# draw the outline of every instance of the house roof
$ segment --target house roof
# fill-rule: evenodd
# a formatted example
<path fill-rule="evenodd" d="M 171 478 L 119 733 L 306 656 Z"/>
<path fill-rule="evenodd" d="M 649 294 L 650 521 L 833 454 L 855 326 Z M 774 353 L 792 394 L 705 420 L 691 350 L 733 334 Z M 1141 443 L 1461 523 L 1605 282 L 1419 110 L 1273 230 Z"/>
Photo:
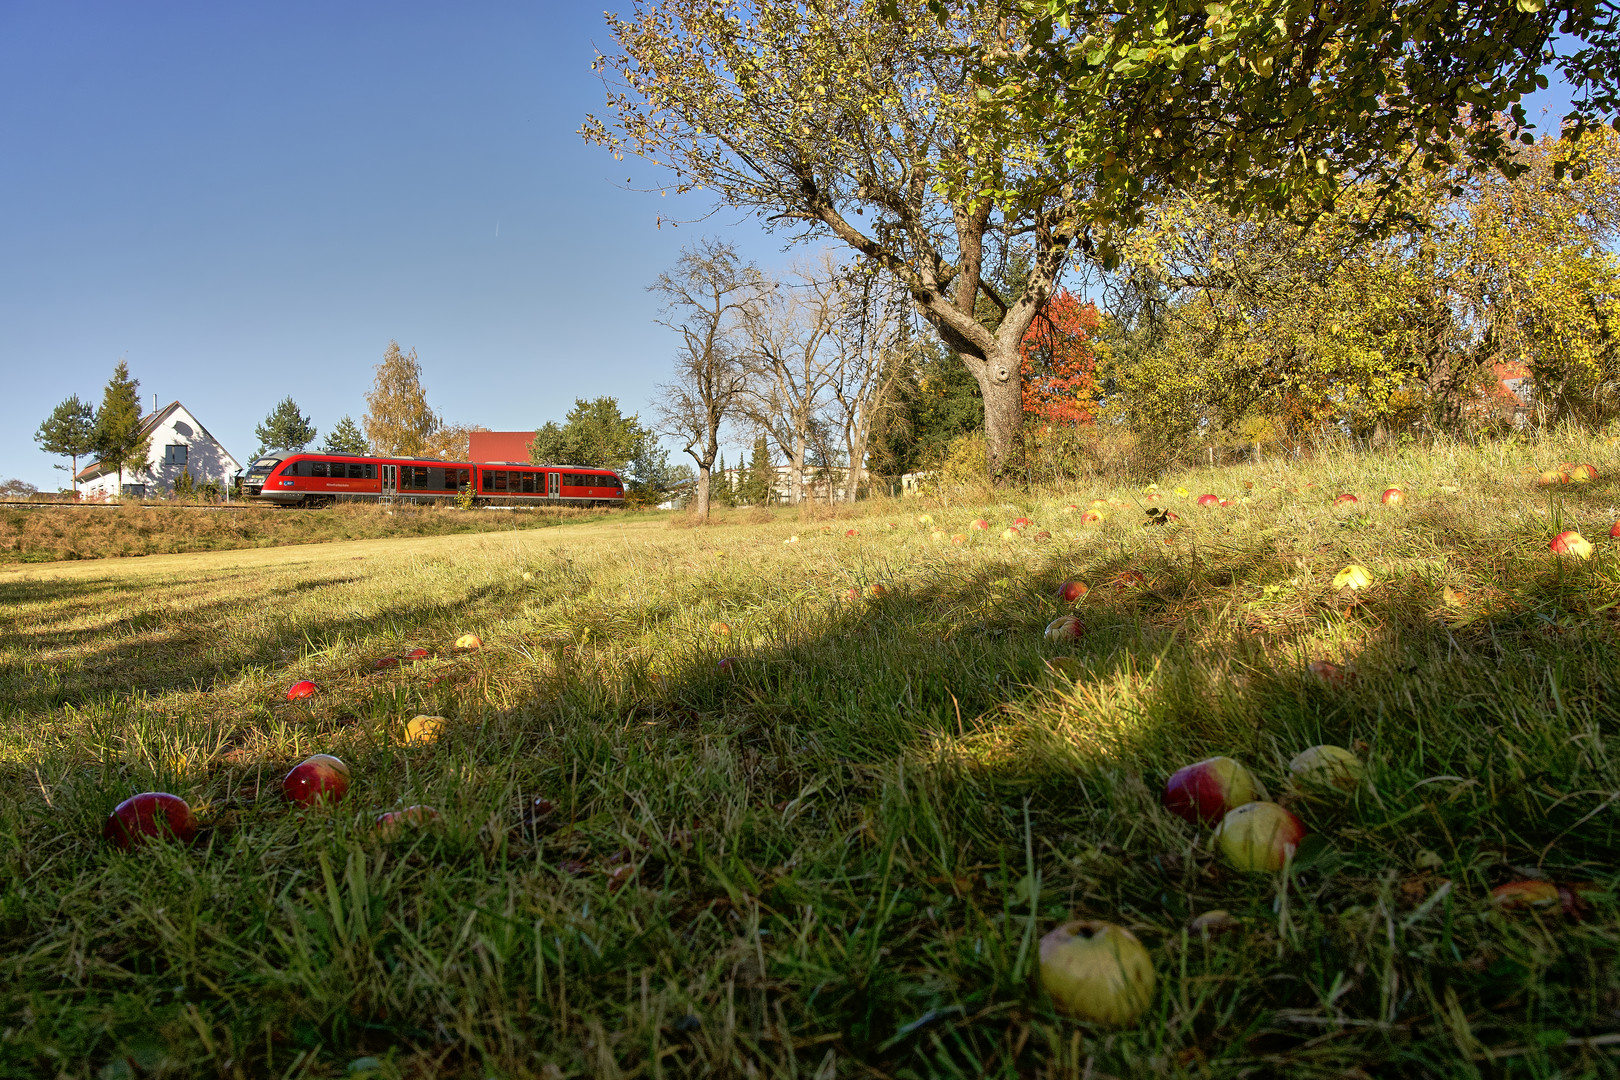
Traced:
<path fill-rule="evenodd" d="M 146 438 L 176 411 L 185 409 L 179 401 L 175 400 L 142 419 L 138 438 Z M 74 480 L 79 481 L 93 479 L 114 471 L 110 468 L 104 468 L 98 460 L 86 466 L 75 475 Z M 204 436 L 216 442 L 211 435 L 198 421 L 199 428 Z M 195 416 L 185 410 L 192 420 L 196 420 Z"/>

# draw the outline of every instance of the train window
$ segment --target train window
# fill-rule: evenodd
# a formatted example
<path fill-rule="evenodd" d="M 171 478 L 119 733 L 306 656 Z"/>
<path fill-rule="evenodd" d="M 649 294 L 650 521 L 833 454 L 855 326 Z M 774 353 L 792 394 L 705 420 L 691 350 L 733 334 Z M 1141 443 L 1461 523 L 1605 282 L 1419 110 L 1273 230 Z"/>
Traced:
<path fill-rule="evenodd" d="M 311 462 L 311 475 L 315 477 L 327 477 L 327 463 L 322 461 Z"/>
<path fill-rule="evenodd" d="M 498 492 L 507 492 L 507 473 L 504 471 L 495 471 L 493 475 L 495 479 L 495 485 L 494 490 Z"/>
<path fill-rule="evenodd" d="M 349 463 L 347 467 L 347 474 L 349 479 L 364 479 L 366 474 L 366 466 L 359 463 Z"/>
<path fill-rule="evenodd" d="M 363 471 L 362 478 L 367 479 L 376 479 L 376 468 L 375 464 L 366 464 L 362 466 Z"/>
<path fill-rule="evenodd" d="M 521 489 L 522 493 L 534 493 L 535 489 L 535 473 L 526 471 L 521 474 Z"/>
<path fill-rule="evenodd" d="M 457 490 L 470 486 L 471 481 L 471 470 L 467 469 L 454 470 L 455 474 L 455 480 L 454 485 Z"/>
<path fill-rule="evenodd" d="M 433 468 L 429 470 L 431 488 L 435 490 L 446 490 L 449 486 L 447 475 L 452 471 L 441 468 Z"/>
<path fill-rule="evenodd" d="M 300 466 L 306 464 L 302 462 L 289 462 L 282 465 L 279 475 L 286 477 L 293 477 L 301 475 Z"/>
<path fill-rule="evenodd" d="M 483 470 L 481 473 L 481 489 L 485 492 L 490 492 L 494 490 L 493 486 L 494 476 L 493 472 L 489 470 Z"/>

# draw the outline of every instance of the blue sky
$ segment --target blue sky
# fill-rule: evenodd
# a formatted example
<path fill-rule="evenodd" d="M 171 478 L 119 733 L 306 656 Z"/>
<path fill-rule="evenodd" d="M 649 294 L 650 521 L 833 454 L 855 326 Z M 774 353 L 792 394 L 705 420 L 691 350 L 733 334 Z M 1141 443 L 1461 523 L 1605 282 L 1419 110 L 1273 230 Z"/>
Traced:
<path fill-rule="evenodd" d="M 431 404 L 448 419 L 514 431 L 562 417 L 575 398 L 614 394 L 627 409 L 643 409 L 672 356 L 672 334 L 655 324 L 656 305 L 644 288 L 702 231 L 723 235 L 766 266 L 788 259 L 755 223 L 724 214 L 698 226 L 656 228 L 672 201 L 626 187 L 628 176 L 649 183 L 652 173 L 585 144 L 575 131 L 603 94 L 589 66 L 597 43 L 608 44 L 599 7 L 572 4 L 80 3 L 0 2 L 0 369 L 0 478 L 16 476 L 50 489 L 65 481 L 31 439 L 40 421 L 69 393 L 96 403 L 116 361 L 127 359 L 147 401 L 182 399 L 239 460 L 257 447 L 251 431 L 276 401 L 290 393 L 324 432 L 344 413 L 360 418 L 373 367 L 391 338 L 418 351 Z M 705 207 L 685 200 L 674 212 L 692 218 Z"/>

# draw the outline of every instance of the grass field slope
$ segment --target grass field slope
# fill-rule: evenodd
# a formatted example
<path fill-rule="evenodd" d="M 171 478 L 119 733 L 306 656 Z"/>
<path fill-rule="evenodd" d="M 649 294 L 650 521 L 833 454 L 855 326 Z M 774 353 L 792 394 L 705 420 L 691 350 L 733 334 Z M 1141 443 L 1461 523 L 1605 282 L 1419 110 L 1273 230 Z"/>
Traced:
<path fill-rule="evenodd" d="M 514 533 L 243 554 L 238 561 L 132 560 L 0 571 L 0 1076 L 897 1077 L 1616 1076 L 1620 1047 L 1620 543 L 1608 538 L 1620 505 L 1620 446 L 1598 439 L 1352 455 L 1168 476 L 1141 486 L 859 505 L 848 512 L 738 512 L 704 529 L 658 514 Z M 1236 758 L 1310 830 L 1281 872 L 1242 872 L 1160 800 L 1169 773 L 1213 754 Z M 1041 937 L 1073 917 L 1123 925 L 1147 947 L 1157 982 L 1144 1014 L 1119 1028 L 1080 1022 L 1058 1011 L 1036 977 Z M 116 803 L 152 789 L 182 796 L 197 813 L 197 836 L 115 851 L 101 832 Z M 337 805 L 301 810 L 282 797 L 282 775 L 317 751 L 347 762 L 353 785 Z M 1288 779 L 1291 758 L 1322 742 L 1351 749 L 1366 767 L 1347 789 L 1305 789 Z M 1592 462 L 1598 479 L 1539 488 L 1535 476 L 1561 462 Z M 1548 550 L 1570 529 L 1592 542 L 1589 559 Z M 1047 624 L 1072 613 L 1078 634 L 1048 641 Z M 1365 588 L 1333 582 L 1350 565 L 1366 568 Z M 379 814 L 431 806 L 380 830 Z M 1070 578 L 1089 585 L 1072 603 L 1056 592 Z"/>

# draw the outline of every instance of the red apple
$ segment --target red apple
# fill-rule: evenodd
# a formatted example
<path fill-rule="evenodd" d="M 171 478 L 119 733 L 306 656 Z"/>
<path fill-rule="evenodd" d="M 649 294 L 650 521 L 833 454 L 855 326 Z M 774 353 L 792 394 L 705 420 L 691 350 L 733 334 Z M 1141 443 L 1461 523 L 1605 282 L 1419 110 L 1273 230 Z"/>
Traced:
<path fill-rule="evenodd" d="M 436 809 L 425 805 L 412 805 L 401 810 L 384 813 L 377 818 L 374 829 L 380 839 L 391 840 L 398 836 L 406 826 L 418 827 L 436 823 L 440 820 L 440 814 Z"/>
<path fill-rule="evenodd" d="M 1085 634 L 1084 624 L 1074 616 L 1068 615 L 1052 621 L 1045 629 L 1044 635 L 1047 640 L 1057 642 L 1072 642 L 1080 640 Z"/>
<path fill-rule="evenodd" d="M 887 595 L 887 590 L 885 586 L 880 583 L 873 583 L 867 587 L 866 594 L 872 597 L 877 598 Z"/>
<path fill-rule="evenodd" d="M 1179 769 L 1168 779 L 1162 798 L 1164 806 L 1173 813 L 1194 824 L 1212 825 L 1219 821 L 1233 808 L 1253 801 L 1259 796 L 1258 785 L 1247 769 L 1240 763 L 1228 757 L 1216 756 Z"/>
<path fill-rule="evenodd" d="M 350 773 L 346 764 L 334 756 L 317 753 L 300 763 L 287 774 L 282 783 L 283 795 L 291 802 L 306 806 L 324 802 L 335 804 L 345 798 L 350 782 Z"/>
<path fill-rule="evenodd" d="M 853 537 L 858 535 L 858 530 L 854 528 L 850 528 L 846 530 L 845 535 L 847 537 Z"/>
<path fill-rule="evenodd" d="M 732 675 L 736 674 L 740 666 L 741 660 L 737 657 L 726 657 L 717 662 L 716 669 L 719 674 Z"/>
<path fill-rule="evenodd" d="M 103 830 L 103 837 L 121 851 L 144 845 L 151 840 L 170 837 L 189 843 L 197 833 L 197 822 L 191 808 L 183 799 L 168 793 L 148 792 L 130 797 L 119 804 L 108 817 Z"/>
<path fill-rule="evenodd" d="M 1020 516 L 1011 523 L 1012 527 L 1021 529 L 1032 524 L 1031 520 L 1027 517 Z"/>
<path fill-rule="evenodd" d="M 1271 872 L 1281 870 L 1307 832 L 1304 826 L 1290 811 L 1275 803 L 1256 801 L 1239 806 L 1227 813 L 1213 835 L 1214 842 L 1228 862 L 1239 870 Z"/>
<path fill-rule="evenodd" d="M 1088 510 L 1082 514 L 1081 519 L 1082 524 L 1099 524 L 1104 520 L 1104 516 L 1102 512 L 1095 510 Z"/>
<path fill-rule="evenodd" d="M 1611 527 L 1609 533 L 1610 539 L 1620 539 L 1620 520 L 1617 520 Z"/>
<path fill-rule="evenodd" d="M 722 621 L 715 621 L 710 624 L 710 632 L 718 636 L 727 637 L 731 636 L 732 630 L 729 624 Z"/>
<path fill-rule="evenodd" d="M 1334 501 L 1336 505 L 1359 503 L 1358 497 L 1352 494 L 1346 493 L 1342 493 L 1336 497 Z"/>
<path fill-rule="evenodd" d="M 1220 506 L 1222 501 L 1220 497 L 1213 494 L 1205 494 L 1199 496 L 1196 501 L 1197 505 L 1206 507 L 1213 506 Z"/>
<path fill-rule="evenodd" d="M 1590 559 L 1592 552 L 1592 545 L 1578 532 L 1571 530 L 1560 533 L 1554 537 L 1549 546 L 1550 550 L 1555 553 L 1571 555 L 1581 559 Z"/>
<path fill-rule="evenodd" d="M 1401 502 L 1404 498 L 1404 493 L 1399 487 L 1392 487 L 1387 489 L 1382 493 L 1381 498 L 1382 503 L 1389 505 L 1393 505 Z"/>
<path fill-rule="evenodd" d="M 1308 663 L 1308 669 L 1310 673 L 1326 684 L 1334 686 L 1343 686 L 1349 676 L 1344 668 L 1330 660 L 1320 659 Z"/>
<path fill-rule="evenodd" d="M 1547 470 L 1540 473 L 1537 480 L 1538 485 L 1543 487 L 1558 486 L 1569 482 L 1569 477 L 1561 471 L 1555 470 Z"/>
<path fill-rule="evenodd" d="M 1083 581 L 1076 579 L 1071 579 L 1064 582 L 1057 591 L 1059 602 L 1073 604 L 1089 593 L 1089 586 Z"/>
<path fill-rule="evenodd" d="M 1069 504 L 1061 509 L 1060 513 L 1067 514 L 1071 514 L 1077 512 L 1079 509 L 1078 505 L 1074 504 Z"/>
<path fill-rule="evenodd" d="M 293 684 L 286 693 L 286 699 L 291 702 L 310 698 L 316 693 L 317 687 L 312 681 L 302 680 Z"/>
<path fill-rule="evenodd" d="M 989 522 L 986 519 L 980 518 L 975 520 L 969 525 L 970 529 L 978 531 L 983 531 L 987 530 L 991 527 Z"/>
<path fill-rule="evenodd" d="M 1043 937 L 1039 949 L 1039 974 L 1041 985 L 1061 1012 L 1085 1021 L 1118 1027 L 1131 1024 L 1147 1009 L 1152 999 L 1156 977 L 1151 957 L 1139 940 L 1128 929 L 1102 921 L 1084 920 L 1063 924 Z"/>
<path fill-rule="evenodd" d="M 1598 472 L 1589 462 L 1576 465 L 1568 471 L 1570 481 L 1576 483 L 1585 483 L 1598 480 Z"/>
<path fill-rule="evenodd" d="M 408 650 L 400 659 L 408 661 L 417 661 L 428 658 L 429 654 L 429 650 L 422 648 Z"/>
<path fill-rule="evenodd" d="M 397 656 L 381 657 L 374 661 L 372 666 L 374 670 L 382 670 L 397 667 L 401 661 Z"/>
<path fill-rule="evenodd" d="M 1038 542 L 1043 542 L 1051 539 L 1051 533 L 1046 530 L 1040 530 L 1034 534 L 1033 539 Z"/>
<path fill-rule="evenodd" d="M 1010 526 L 1001 533 L 1001 538 L 1005 541 L 1013 541 L 1021 538 L 1021 532 L 1019 528 Z"/>

